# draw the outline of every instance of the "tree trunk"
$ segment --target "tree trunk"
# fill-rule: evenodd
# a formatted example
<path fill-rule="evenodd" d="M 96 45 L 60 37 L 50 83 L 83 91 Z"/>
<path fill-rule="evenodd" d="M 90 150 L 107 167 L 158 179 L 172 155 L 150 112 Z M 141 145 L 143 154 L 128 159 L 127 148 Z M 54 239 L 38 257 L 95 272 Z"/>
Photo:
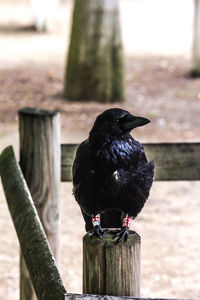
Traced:
<path fill-rule="evenodd" d="M 92 237 L 92 239 L 87 233 L 83 239 L 83 294 L 95 294 L 121 296 L 129 296 L 140 297 L 140 238 L 134 231 L 129 231 L 130 235 L 128 241 L 125 243 L 116 244 L 116 239 L 113 239 L 114 235 L 110 232 L 107 233 L 105 237 L 101 239 Z"/>
<path fill-rule="evenodd" d="M 33 203 L 30 193 L 19 166 L 15 158 L 12 147 L 9 147 L 4 150 L 0 156 L 0 173 L 8 205 L 19 240 L 20 244 L 31 278 L 38 300 L 64 300 L 64 295 L 66 292 L 61 279 L 52 254 L 46 237 L 36 210 Z M 26 298 L 26 300 L 30 300 L 30 298 Z"/>
<path fill-rule="evenodd" d="M 200 75 L 200 0 L 194 0 L 194 20 L 193 39 L 193 44 L 192 59 L 192 63 L 191 76 L 194 77 L 199 77 Z"/>
<path fill-rule="evenodd" d="M 59 116 L 56 112 L 40 110 L 32 108 L 24 108 L 19 111 L 20 150 L 20 164 L 35 205 L 42 223 L 57 264 L 59 266 L 59 257 L 60 253 L 59 244 L 59 226 L 60 222 L 59 213 L 59 198 L 60 166 L 60 149 Z M 31 284 L 23 257 L 20 257 L 20 300 L 32 300 L 36 299 Z"/>
<path fill-rule="evenodd" d="M 64 96 L 71 100 L 92 100 L 102 102 L 112 102 L 124 100 L 123 73 L 123 67 L 122 48 L 120 27 L 119 14 L 119 0 L 89 0 L 85 1 L 79 0 L 74 0 L 74 9 L 71 36 L 64 85 Z"/>

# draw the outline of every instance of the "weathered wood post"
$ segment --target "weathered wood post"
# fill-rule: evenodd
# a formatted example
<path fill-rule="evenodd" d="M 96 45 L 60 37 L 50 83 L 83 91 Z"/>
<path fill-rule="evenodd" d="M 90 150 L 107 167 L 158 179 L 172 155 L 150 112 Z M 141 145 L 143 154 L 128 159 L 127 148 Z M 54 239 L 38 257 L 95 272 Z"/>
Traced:
<path fill-rule="evenodd" d="M 200 77 L 200 0 L 194 0 L 194 17 L 193 34 L 193 38 L 192 57 L 192 67 L 190 73 L 191 76 L 194 77 Z"/>
<path fill-rule="evenodd" d="M 114 235 L 110 230 L 103 239 L 93 237 L 89 237 L 89 234 L 86 234 L 83 239 L 83 293 L 88 294 L 115 295 L 113 296 L 127 296 L 140 297 L 140 238 L 138 234 L 131 230 L 128 242 L 116 244 L 116 239 L 113 239 Z"/>
<path fill-rule="evenodd" d="M 13 221 L 19 240 L 22 251 L 31 277 L 37 296 L 37 300 L 64 300 L 64 295 L 66 292 L 57 268 L 41 223 L 31 197 L 30 193 L 19 166 L 15 158 L 12 146 L 4 150 L 0 156 L 0 173 L 8 205 Z M 26 300 L 31 300 L 27 296 Z"/>
<path fill-rule="evenodd" d="M 22 108 L 19 112 L 20 153 L 20 165 L 33 199 L 35 205 L 46 234 L 57 264 L 59 264 L 59 225 L 60 221 L 59 214 L 59 200 L 58 202 L 60 175 L 60 139 L 59 114 L 54 111 L 41 110 L 34 108 Z M 34 290 L 31 287 L 31 282 L 22 256 L 20 262 L 20 300 L 35 300 Z"/>

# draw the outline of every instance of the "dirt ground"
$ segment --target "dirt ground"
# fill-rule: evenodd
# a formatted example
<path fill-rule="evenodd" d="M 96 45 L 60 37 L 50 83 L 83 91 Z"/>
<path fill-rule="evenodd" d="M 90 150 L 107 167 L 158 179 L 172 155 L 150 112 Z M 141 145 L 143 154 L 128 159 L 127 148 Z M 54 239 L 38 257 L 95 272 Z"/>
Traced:
<path fill-rule="evenodd" d="M 188 77 L 190 66 L 189 50 L 191 45 L 192 1 L 183 1 L 182 11 L 179 24 L 175 28 L 176 14 L 179 0 L 174 2 L 172 15 L 169 0 L 163 9 L 159 0 L 150 0 L 160 9 L 159 22 L 164 18 L 165 24 L 161 28 L 165 35 L 165 40 L 157 30 L 155 18 L 158 13 L 144 0 L 121 0 L 122 22 L 122 29 L 125 47 L 125 71 L 126 101 L 121 104 L 108 104 L 68 102 L 62 98 L 63 78 L 72 4 L 71 1 L 63 1 L 49 22 L 50 32 L 46 34 L 39 34 L 28 30 L 33 22 L 33 14 L 28 0 L 19 0 L 16 8 L 16 1 L 0 0 L 0 151 L 5 147 L 12 144 L 18 157 L 18 108 L 29 106 L 58 110 L 61 115 L 61 139 L 62 143 L 82 141 L 86 137 L 97 114 L 107 108 L 117 106 L 147 117 L 153 121 L 149 125 L 135 131 L 133 136 L 143 142 L 174 141 L 200 141 L 200 79 L 193 80 Z M 200 266 L 199 253 L 200 249 L 199 196 L 200 182 L 155 182 L 148 202 L 142 212 L 133 223 L 132 228 L 139 233 L 142 239 L 142 262 L 141 297 L 178 298 L 200 298 Z M 82 237 L 84 233 L 84 226 L 79 209 L 71 194 L 72 188 L 71 183 L 60 183 L 61 218 L 61 274 L 68 292 L 81 293 L 82 269 Z M 19 257 L 19 246 L 11 219 L 7 207 L 1 184 L 0 185 L 0 295 L 1 300 L 19 299 L 19 275 L 18 271 Z M 143 37 L 145 29 L 140 27 L 140 36 L 135 30 L 140 21 L 138 14 L 145 10 L 145 16 L 150 18 L 151 40 Z M 171 16 L 170 24 L 166 25 L 167 14 Z M 173 35 L 179 34 L 179 40 Z M 131 24 L 131 17 L 136 23 Z"/>

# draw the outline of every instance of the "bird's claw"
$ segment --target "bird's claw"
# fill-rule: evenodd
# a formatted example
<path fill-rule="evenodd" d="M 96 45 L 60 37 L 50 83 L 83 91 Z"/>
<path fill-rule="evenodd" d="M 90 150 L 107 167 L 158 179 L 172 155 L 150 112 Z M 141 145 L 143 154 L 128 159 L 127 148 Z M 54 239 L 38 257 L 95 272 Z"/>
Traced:
<path fill-rule="evenodd" d="M 89 233 L 89 235 L 90 237 L 95 236 L 99 238 L 102 238 L 104 234 L 104 232 L 101 226 L 102 225 L 98 225 L 94 226 L 94 227 L 93 231 Z"/>
<path fill-rule="evenodd" d="M 128 232 L 129 228 L 127 226 L 123 226 L 120 231 L 116 234 L 114 238 L 119 237 L 116 243 L 119 243 L 123 241 L 126 242 L 128 240 L 129 234 L 129 230 Z"/>

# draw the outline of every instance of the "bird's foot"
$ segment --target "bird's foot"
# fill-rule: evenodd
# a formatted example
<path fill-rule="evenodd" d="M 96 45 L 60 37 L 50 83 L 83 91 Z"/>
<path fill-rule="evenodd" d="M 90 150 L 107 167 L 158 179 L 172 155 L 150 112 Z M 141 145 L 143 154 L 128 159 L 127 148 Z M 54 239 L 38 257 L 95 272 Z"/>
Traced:
<path fill-rule="evenodd" d="M 119 237 L 116 243 L 119 243 L 123 241 L 126 242 L 128 240 L 129 234 L 129 227 L 125 226 L 123 226 L 120 231 L 116 234 L 114 238 Z"/>
<path fill-rule="evenodd" d="M 104 232 L 101 226 L 102 225 L 95 225 L 93 231 L 89 233 L 89 235 L 90 237 L 95 236 L 99 238 L 102 238 L 104 234 Z"/>

